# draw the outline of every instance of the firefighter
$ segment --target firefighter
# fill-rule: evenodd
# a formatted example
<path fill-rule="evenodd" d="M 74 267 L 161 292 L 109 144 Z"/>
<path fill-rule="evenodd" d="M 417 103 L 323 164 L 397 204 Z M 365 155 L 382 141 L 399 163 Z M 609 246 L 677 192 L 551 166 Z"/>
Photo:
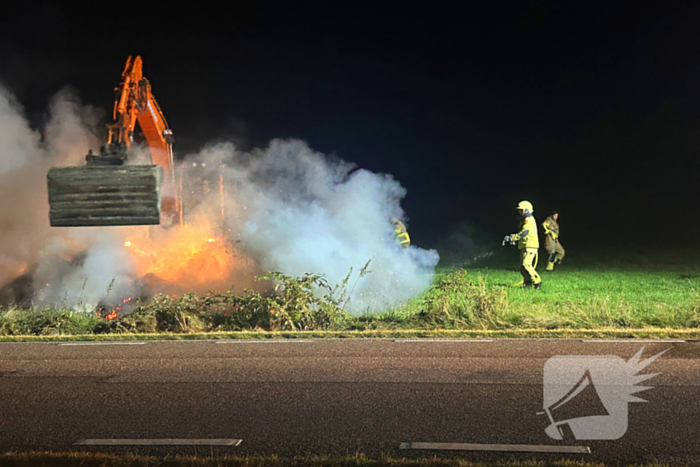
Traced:
<path fill-rule="evenodd" d="M 560 264 L 566 252 L 559 241 L 560 230 L 558 224 L 558 220 L 559 212 L 553 211 L 542 224 L 543 226 L 546 237 L 545 242 L 545 247 L 548 253 L 548 262 L 546 267 L 546 271 L 554 271 L 554 264 Z"/>
<path fill-rule="evenodd" d="M 521 201 L 517 206 L 518 213 L 522 218 L 519 228 L 519 232 L 506 237 L 506 241 L 516 241 L 520 252 L 520 270 L 523 277 L 523 287 L 533 287 L 536 289 L 540 289 L 542 281 L 535 269 L 537 264 L 539 243 L 536 222 L 533 216 L 534 210 L 532 204 L 527 201 Z"/>
<path fill-rule="evenodd" d="M 396 239 L 400 246 L 405 249 L 409 248 L 410 244 L 410 238 L 407 232 L 405 225 L 395 217 L 391 217 L 390 220 L 393 226 Z"/>

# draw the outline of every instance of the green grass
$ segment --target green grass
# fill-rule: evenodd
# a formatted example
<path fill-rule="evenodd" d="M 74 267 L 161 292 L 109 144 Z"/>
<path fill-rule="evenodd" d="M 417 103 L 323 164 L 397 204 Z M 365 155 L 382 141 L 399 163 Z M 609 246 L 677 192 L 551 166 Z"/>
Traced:
<path fill-rule="evenodd" d="M 580 329 L 605 327 L 624 328 L 663 327 L 696 328 L 700 323 L 700 274 L 662 270 L 569 270 L 563 269 L 552 273 L 543 273 L 543 285 L 541 290 L 524 289 L 511 286 L 520 279 L 519 273 L 502 269 L 462 271 L 458 270 L 441 277 L 426 296 L 436 295 L 445 302 L 446 312 L 469 314 L 466 310 L 475 308 L 469 301 L 478 296 L 492 301 L 482 320 L 474 319 L 458 324 L 477 326 L 481 324 L 488 329 L 506 329 L 510 327 L 555 329 L 568 328 Z M 418 300 L 408 306 L 406 312 L 425 309 L 425 300 Z M 469 288 L 466 283 L 477 285 Z"/>
<path fill-rule="evenodd" d="M 691 263 L 646 260 L 600 262 L 589 256 L 586 263 L 568 262 L 553 273 L 541 273 L 544 281 L 541 291 L 511 287 L 520 280 L 516 257 L 497 255 L 475 267 L 439 270 L 430 289 L 399 308 L 374 315 L 353 316 L 345 312 L 347 281 L 335 288 L 327 284 L 322 276 L 310 274 L 296 278 L 276 273 L 268 275 L 284 285 L 276 294 L 264 295 L 250 291 L 242 294 L 212 293 L 205 296 L 186 295 L 178 298 L 159 296 L 147 303 L 141 303 L 130 313 L 109 322 L 94 314 L 74 313 L 66 309 L 0 309 L 0 340 L 32 339 L 43 340 L 77 336 L 82 339 L 121 338 L 187 338 L 344 337 L 393 337 L 420 336 L 441 337 L 664 337 L 696 338 L 700 335 L 700 268 Z M 322 296 L 312 293 L 315 288 L 323 290 Z"/>
<path fill-rule="evenodd" d="M 545 461 L 508 459 L 504 460 L 473 462 L 458 458 L 442 459 L 437 457 L 413 459 L 407 458 L 395 458 L 387 456 L 377 459 L 370 458 L 360 454 L 342 457 L 313 456 L 289 458 L 274 456 L 249 456 L 245 457 L 233 456 L 222 457 L 204 456 L 179 456 L 155 457 L 132 454 L 121 455 L 101 453 L 75 452 L 60 453 L 46 452 L 0 453 L 0 466 L 25 467 L 35 466 L 58 467 L 80 466 L 85 467 L 213 467 L 225 466 L 238 467 L 278 467 L 285 466 L 308 467 L 443 467 L 605 467 L 606 464 L 568 459 L 554 459 Z M 640 467 L 661 467 L 668 464 L 634 464 Z"/>

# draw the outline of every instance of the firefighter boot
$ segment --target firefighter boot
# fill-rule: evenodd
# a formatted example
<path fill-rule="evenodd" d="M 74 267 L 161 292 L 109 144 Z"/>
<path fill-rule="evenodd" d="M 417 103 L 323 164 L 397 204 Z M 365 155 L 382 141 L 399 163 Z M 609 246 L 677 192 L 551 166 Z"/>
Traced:
<path fill-rule="evenodd" d="M 546 267 L 546 271 L 551 272 L 555 271 L 554 270 L 554 264 L 556 264 L 552 261 L 548 262 Z"/>

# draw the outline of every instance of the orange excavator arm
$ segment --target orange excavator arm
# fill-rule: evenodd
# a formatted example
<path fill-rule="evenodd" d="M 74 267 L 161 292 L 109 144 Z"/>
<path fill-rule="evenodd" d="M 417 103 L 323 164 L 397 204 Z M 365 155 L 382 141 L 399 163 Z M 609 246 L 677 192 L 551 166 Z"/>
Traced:
<path fill-rule="evenodd" d="M 173 224 L 183 224 L 183 208 L 181 188 L 176 185 L 172 146 L 172 133 L 152 93 L 150 83 L 142 74 L 142 59 L 137 56 L 128 58 L 118 87 L 113 115 L 114 121 L 107 126 L 109 133 L 107 144 L 101 147 L 99 154 L 93 154 L 91 149 L 86 157 L 86 167 L 55 167 L 50 169 L 47 175 L 51 225 L 58 227 Z M 135 165 L 125 164 L 137 121 L 146 138 L 151 152 L 151 163 L 146 165 Z"/>
<path fill-rule="evenodd" d="M 115 89 L 117 96 L 114 106 L 113 114 L 114 122 L 108 126 L 109 130 L 108 144 L 123 144 L 129 148 L 136 122 L 138 122 L 150 148 L 151 152 L 152 163 L 159 165 L 164 169 L 166 179 L 173 178 L 172 133 L 162 112 L 151 91 L 151 86 L 148 80 L 142 75 L 142 57 L 128 57 L 122 76 L 120 86 Z"/>
<path fill-rule="evenodd" d="M 150 92 L 150 84 L 148 84 L 148 98 L 145 100 L 146 104 L 146 108 L 143 112 L 139 111 L 138 120 L 140 126 L 145 136 L 151 151 L 152 162 L 163 167 L 165 172 L 165 177 L 174 177 L 173 166 L 172 143 L 172 132 L 168 127 L 167 123 L 154 97 Z"/>
<path fill-rule="evenodd" d="M 121 79 L 120 85 L 115 89 L 117 96 L 113 111 L 114 122 L 108 125 L 109 134 L 107 146 L 115 145 L 128 148 L 131 144 L 133 132 L 137 121 L 146 139 L 151 153 L 151 162 L 162 167 L 164 171 L 164 181 L 166 185 L 170 184 L 173 188 L 167 189 L 169 193 L 180 192 L 175 186 L 175 178 L 172 145 L 173 139 L 173 134 L 151 90 L 150 82 L 143 76 L 142 67 L 142 60 L 140 56 L 130 56 L 127 60 Z M 169 195 L 161 200 L 163 211 L 171 217 L 171 221 L 183 224 L 183 212 L 181 196 L 175 196 Z"/>

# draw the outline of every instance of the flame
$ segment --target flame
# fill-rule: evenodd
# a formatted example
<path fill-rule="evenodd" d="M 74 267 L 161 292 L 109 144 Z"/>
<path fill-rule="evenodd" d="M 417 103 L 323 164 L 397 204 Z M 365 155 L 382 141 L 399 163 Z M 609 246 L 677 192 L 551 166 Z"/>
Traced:
<path fill-rule="evenodd" d="M 104 317 L 104 319 L 109 320 L 113 320 L 117 318 L 117 314 L 116 311 L 117 310 L 113 311 L 109 314 Z"/>
<path fill-rule="evenodd" d="M 124 244 L 125 247 L 131 247 L 132 245 L 131 241 L 125 241 Z"/>
<path fill-rule="evenodd" d="M 131 246 L 128 250 L 133 256 L 137 271 L 140 276 L 151 274 L 168 283 L 205 291 L 223 287 L 227 288 L 231 286 L 230 280 L 236 265 L 231 245 L 223 238 L 215 234 L 215 229 L 206 222 L 192 222 L 184 225 L 153 231 L 149 234 L 142 231 L 134 231 L 135 236 L 129 242 Z"/>

